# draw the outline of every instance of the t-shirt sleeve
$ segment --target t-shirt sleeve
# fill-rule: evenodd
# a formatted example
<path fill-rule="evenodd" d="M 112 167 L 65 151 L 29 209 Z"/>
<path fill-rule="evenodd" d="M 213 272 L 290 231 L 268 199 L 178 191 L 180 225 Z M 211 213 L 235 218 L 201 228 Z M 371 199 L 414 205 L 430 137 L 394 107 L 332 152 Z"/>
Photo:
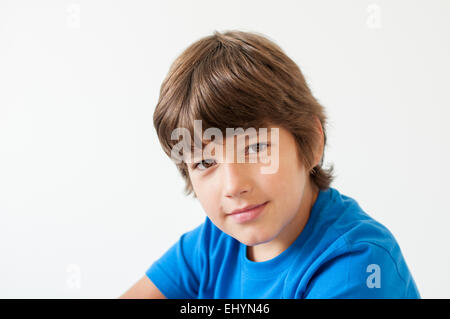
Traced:
<path fill-rule="evenodd" d="M 305 291 L 304 298 L 311 299 L 326 299 L 335 298 L 344 299 L 348 298 L 357 299 L 379 299 L 383 298 L 390 299 L 413 298 L 421 298 L 416 292 L 414 284 L 411 278 L 405 278 L 400 274 L 396 261 L 384 247 L 368 242 L 361 242 L 352 245 L 347 249 L 341 253 L 320 265 L 311 278 Z"/>
<path fill-rule="evenodd" d="M 171 246 L 167 251 L 146 270 L 146 276 L 150 279 L 166 298 L 171 299 L 194 299 L 198 296 L 200 268 L 201 268 L 200 244 L 203 226 L 203 224 L 196 228 L 183 234 L 176 243 Z"/>

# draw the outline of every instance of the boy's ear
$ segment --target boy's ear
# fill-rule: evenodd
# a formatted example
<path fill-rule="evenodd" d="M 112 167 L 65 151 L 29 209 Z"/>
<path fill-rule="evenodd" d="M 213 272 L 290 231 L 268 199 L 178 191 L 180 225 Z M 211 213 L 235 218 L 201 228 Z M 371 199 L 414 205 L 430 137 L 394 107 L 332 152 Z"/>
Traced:
<path fill-rule="evenodd" d="M 324 148 L 324 135 L 322 125 L 318 117 L 315 117 L 316 126 L 316 130 L 318 135 L 316 146 L 314 161 L 314 165 L 313 167 L 317 166 L 319 164 L 322 157 L 323 152 Z"/>

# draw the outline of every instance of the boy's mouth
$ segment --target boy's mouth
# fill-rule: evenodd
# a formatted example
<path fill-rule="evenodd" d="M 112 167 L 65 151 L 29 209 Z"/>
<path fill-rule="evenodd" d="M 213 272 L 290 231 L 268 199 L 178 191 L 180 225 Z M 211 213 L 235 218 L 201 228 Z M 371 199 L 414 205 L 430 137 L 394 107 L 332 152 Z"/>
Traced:
<path fill-rule="evenodd" d="M 228 214 L 229 215 L 243 213 L 254 209 L 266 204 L 268 201 L 265 202 L 261 204 L 249 205 L 242 207 L 244 208 L 237 209 Z"/>
<path fill-rule="evenodd" d="M 243 208 L 235 210 L 228 214 L 226 215 L 232 217 L 236 222 L 241 223 L 250 221 L 254 219 L 260 215 L 260 214 L 264 209 L 266 205 L 269 201 L 263 202 L 265 203 L 254 205 L 249 205 Z"/>

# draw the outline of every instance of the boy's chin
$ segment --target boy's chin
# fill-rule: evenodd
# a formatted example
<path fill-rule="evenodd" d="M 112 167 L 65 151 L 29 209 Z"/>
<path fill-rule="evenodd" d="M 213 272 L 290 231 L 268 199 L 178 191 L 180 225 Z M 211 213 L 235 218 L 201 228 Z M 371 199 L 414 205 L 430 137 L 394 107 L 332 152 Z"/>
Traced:
<path fill-rule="evenodd" d="M 265 243 L 270 242 L 273 238 L 273 237 L 266 235 L 264 235 L 260 232 L 256 234 L 246 235 L 248 236 L 243 235 L 231 236 L 233 237 L 237 240 L 243 244 L 247 246 L 256 246 Z"/>
<path fill-rule="evenodd" d="M 247 246 L 254 246 L 265 243 L 269 242 L 276 237 L 276 232 L 272 229 L 268 229 L 260 224 L 247 225 L 229 224 L 225 222 L 218 226 L 217 227 L 223 231 L 223 232 L 232 237 L 241 243 Z"/>

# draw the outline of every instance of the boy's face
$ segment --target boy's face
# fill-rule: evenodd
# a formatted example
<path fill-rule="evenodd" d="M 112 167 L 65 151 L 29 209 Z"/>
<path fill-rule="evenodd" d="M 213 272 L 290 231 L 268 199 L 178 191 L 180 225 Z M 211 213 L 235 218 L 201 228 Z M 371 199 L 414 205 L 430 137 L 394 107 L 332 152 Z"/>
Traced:
<path fill-rule="evenodd" d="M 224 139 L 222 159 L 217 159 L 213 157 L 203 158 L 203 162 L 195 168 L 192 167 L 201 160 L 201 158 L 188 165 L 189 174 L 194 191 L 203 208 L 210 219 L 218 228 L 247 246 L 251 246 L 272 241 L 285 231 L 288 226 L 305 208 L 302 204 L 303 194 L 311 187 L 308 174 L 304 166 L 300 161 L 296 149 L 296 143 L 292 134 L 282 127 L 278 127 L 278 141 L 271 139 L 270 127 L 266 139 L 249 140 L 244 146 L 250 146 L 256 143 L 264 143 L 261 147 L 255 146 L 250 148 L 250 154 L 246 157 L 255 156 L 268 141 L 268 153 L 274 152 L 277 147 L 279 164 L 277 170 L 271 174 L 262 174 L 260 167 L 271 165 L 261 161 L 241 163 L 231 157 L 238 152 L 236 142 L 234 142 L 235 150 L 228 155 L 226 151 L 226 142 L 232 143 L 233 137 Z M 233 211 L 251 205 L 262 204 L 266 203 L 259 213 L 250 220 L 245 220 L 245 214 L 235 215 L 229 215 Z"/>

